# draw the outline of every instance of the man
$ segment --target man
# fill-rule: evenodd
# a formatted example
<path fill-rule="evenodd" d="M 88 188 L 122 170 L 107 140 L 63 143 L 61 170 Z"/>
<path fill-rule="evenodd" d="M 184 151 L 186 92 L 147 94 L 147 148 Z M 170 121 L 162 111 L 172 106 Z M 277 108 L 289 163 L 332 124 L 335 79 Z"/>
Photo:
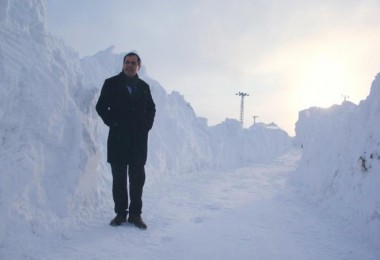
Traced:
<path fill-rule="evenodd" d="M 109 132 L 107 144 L 107 160 L 110 164 L 113 178 L 113 183 L 112 190 L 115 207 L 116 217 L 110 221 L 110 225 L 114 226 L 118 226 L 125 222 L 129 212 L 128 221 L 141 229 L 145 229 L 148 227 L 141 218 L 142 208 L 142 198 L 143 188 L 145 181 L 145 171 L 144 167 L 147 159 L 147 150 L 148 132 L 152 128 L 156 111 L 154 102 L 148 84 L 139 78 L 137 73 L 141 66 L 141 58 L 135 53 L 127 53 L 123 60 L 123 68 L 121 73 L 105 80 L 96 108 L 97 112 L 104 122 L 109 128 Z M 128 208 L 128 199 L 127 174 L 129 178 L 129 195 L 130 203 Z"/>

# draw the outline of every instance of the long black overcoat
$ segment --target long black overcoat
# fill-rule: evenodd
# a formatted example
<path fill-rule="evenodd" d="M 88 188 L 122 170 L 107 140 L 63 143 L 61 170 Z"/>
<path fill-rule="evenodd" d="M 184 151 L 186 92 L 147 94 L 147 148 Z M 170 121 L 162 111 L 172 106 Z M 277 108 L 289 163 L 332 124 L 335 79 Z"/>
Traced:
<path fill-rule="evenodd" d="M 156 110 L 149 86 L 147 83 L 137 77 L 136 90 L 130 95 L 124 78 L 126 77 L 122 71 L 121 73 L 105 80 L 96 108 L 97 112 L 107 126 L 109 126 L 109 132 L 107 144 L 107 160 L 109 163 L 124 164 L 132 164 L 145 165 L 147 158 L 147 152 L 148 132 L 152 127 Z"/>

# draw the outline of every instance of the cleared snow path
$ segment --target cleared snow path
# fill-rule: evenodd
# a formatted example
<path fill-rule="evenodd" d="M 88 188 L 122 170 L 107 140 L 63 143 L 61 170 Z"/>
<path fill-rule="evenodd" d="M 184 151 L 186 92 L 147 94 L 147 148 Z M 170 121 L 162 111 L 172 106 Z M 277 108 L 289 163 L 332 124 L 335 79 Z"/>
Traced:
<path fill-rule="evenodd" d="M 147 187 L 144 194 L 144 218 L 148 225 L 148 230 L 142 231 L 128 224 L 118 227 L 112 227 L 107 224 L 113 215 L 110 208 L 110 215 L 98 217 L 80 230 L 72 230 L 63 235 L 59 242 L 47 242 L 49 249 L 41 247 L 36 258 L 41 259 L 267 259 L 335 259 L 379 259 L 380 255 L 362 241 L 349 237 L 332 222 L 322 217 L 309 205 L 302 201 L 287 183 L 288 176 L 294 171 L 300 156 L 299 151 L 292 151 L 283 156 L 264 164 L 259 164 L 229 172 L 200 172 L 182 175 Z"/>

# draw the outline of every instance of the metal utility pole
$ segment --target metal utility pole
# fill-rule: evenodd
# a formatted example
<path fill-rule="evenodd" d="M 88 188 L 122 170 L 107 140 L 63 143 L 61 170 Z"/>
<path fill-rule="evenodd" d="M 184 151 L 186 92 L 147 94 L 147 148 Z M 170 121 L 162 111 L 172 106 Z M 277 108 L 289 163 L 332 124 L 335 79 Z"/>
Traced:
<path fill-rule="evenodd" d="M 257 124 L 256 123 L 256 118 L 260 117 L 258 116 L 253 116 L 254 121 L 253 125 Z"/>
<path fill-rule="evenodd" d="M 246 93 L 239 92 L 235 94 L 238 95 L 241 97 L 240 112 L 240 121 L 243 128 L 244 120 L 244 100 L 245 96 L 249 96 L 249 94 L 247 93 Z"/>

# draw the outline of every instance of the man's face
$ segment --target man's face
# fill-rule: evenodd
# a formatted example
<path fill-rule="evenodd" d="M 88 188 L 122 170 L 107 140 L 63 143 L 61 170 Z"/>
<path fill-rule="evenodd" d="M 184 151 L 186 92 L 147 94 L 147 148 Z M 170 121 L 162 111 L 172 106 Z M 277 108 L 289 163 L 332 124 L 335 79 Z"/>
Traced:
<path fill-rule="evenodd" d="M 129 77 L 134 77 L 137 73 L 139 69 L 138 60 L 138 58 L 137 57 L 133 55 L 134 56 L 127 56 L 124 61 L 123 66 L 123 70 L 125 74 Z"/>

